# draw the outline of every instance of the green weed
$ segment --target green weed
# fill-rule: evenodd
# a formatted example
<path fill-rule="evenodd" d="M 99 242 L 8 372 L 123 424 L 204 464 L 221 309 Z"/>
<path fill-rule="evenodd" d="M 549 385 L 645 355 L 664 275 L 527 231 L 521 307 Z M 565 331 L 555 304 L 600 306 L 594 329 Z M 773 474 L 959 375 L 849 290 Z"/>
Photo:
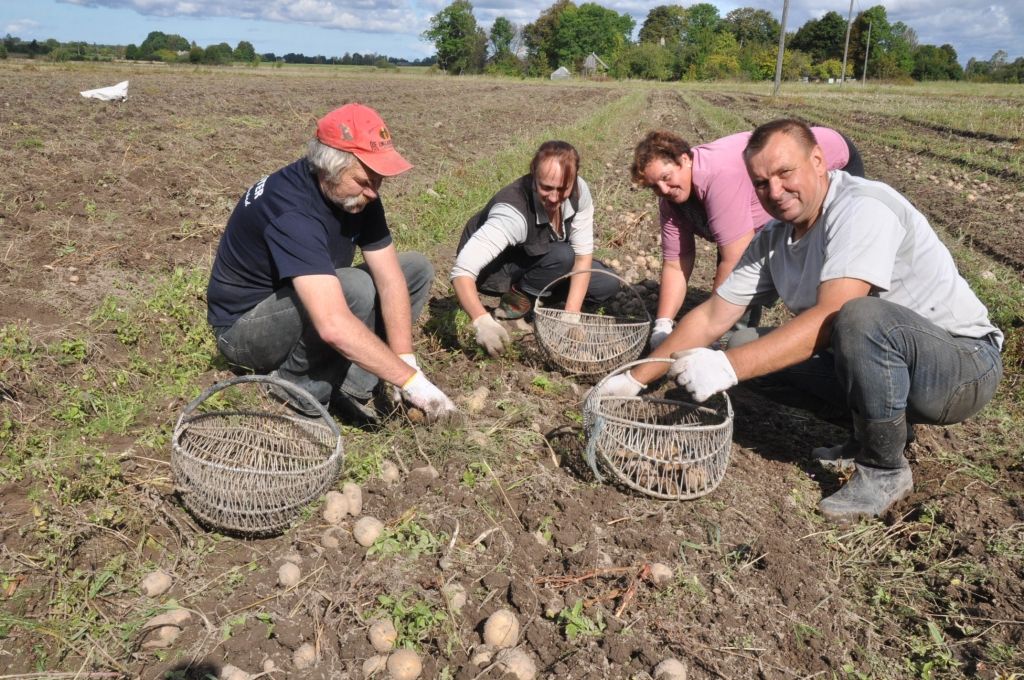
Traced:
<path fill-rule="evenodd" d="M 414 558 L 438 553 L 442 544 L 448 538 L 443 534 L 436 535 L 421 525 L 411 517 L 400 522 L 397 526 L 385 528 L 381 535 L 367 551 L 367 555 L 377 555 L 383 557 L 401 554 L 407 554 Z"/>
<path fill-rule="evenodd" d="M 419 649 L 424 641 L 433 633 L 434 629 L 446 620 L 446 615 L 442 609 L 434 609 L 427 601 L 416 599 L 415 593 L 407 592 L 397 597 L 385 594 L 377 596 L 378 606 L 373 612 L 370 618 L 391 620 L 397 631 L 396 647 Z"/>
<path fill-rule="evenodd" d="M 567 638 L 571 641 L 575 641 L 579 637 L 588 637 L 593 638 L 602 636 L 606 625 L 599 610 L 594 619 L 583 612 L 583 600 L 577 600 L 572 607 L 563 608 L 556 617 L 557 622 L 562 626 Z"/>

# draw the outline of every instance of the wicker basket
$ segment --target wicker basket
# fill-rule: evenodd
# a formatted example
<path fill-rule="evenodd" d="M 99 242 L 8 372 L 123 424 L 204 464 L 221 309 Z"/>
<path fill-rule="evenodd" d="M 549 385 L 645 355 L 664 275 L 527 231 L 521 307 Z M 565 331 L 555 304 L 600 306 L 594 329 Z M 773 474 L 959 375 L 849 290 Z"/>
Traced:
<path fill-rule="evenodd" d="M 237 377 L 210 387 L 184 408 L 173 433 L 171 461 L 176 487 L 185 507 L 204 525 L 229 533 L 252 536 L 273 534 L 285 530 L 302 508 L 322 495 L 337 480 L 343 460 L 341 433 L 337 425 L 320 403 L 300 387 L 275 377 L 255 375 Z M 245 383 L 275 385 L 303 402 L 316 405 L 321 414 L 318 419 L 264 412 L 237 410 L 197 410 L 213 395 L 226 388 Z"/>
<path fill-rule="evenodd" d="M 645 396 L 627 397 L 591 396 L 584 403 L 584 426 L 587 438 L 586 459 L 597 478 L 604 480 L 597 467 L 607 470 L 621 483 L 644 494 L 660 499 L 681 500 L 697 498 L 714 490 L 724 477 L 732 444 L 733 410 L 727 395 L 723 393 L 702 404 Z M 672 359 L 646 359 L 623 365 L 600 381 L 591 393 L 595 395 L 607 379 L 646 362 L 671 363 Z"/>
<path fill-rule="evenodd" d="M 642 299 L 630 285 L 625 286 L 634 296 L 643 310 L 643 316 L 616 316 L 588 313 L 571 313 L 562 309 L 543 307 L 542 299 L 549 289 L 566 278 L 583 272 L 613 277 L 626 284 L 621 277 L 606 269 L 592 269 L 566 274 L 549 283 L 538 296 L 534 310 L 534 327 L 538 342 L 550 363 L 568 374 L 592 378 L 604 375 L 624 363 L 635 360 L 645 348 L 651 331 L 651 320 Z"/>

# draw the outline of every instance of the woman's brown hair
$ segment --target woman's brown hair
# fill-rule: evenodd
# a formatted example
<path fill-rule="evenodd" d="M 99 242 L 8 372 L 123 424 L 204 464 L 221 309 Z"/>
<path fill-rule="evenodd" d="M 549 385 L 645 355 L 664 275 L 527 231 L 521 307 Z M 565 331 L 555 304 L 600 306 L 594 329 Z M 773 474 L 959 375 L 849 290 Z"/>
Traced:
<path fill-rule="evenodd" d="M 657 160 L 663 160 L 667 162 L 678 163 L 680 158 L 684 155 L 691 155 L 691 147 L 686 141 L 674 133 L 666 130 L 656 130 L 648 133 L 637 145 L 634 151 L 634 159 L 630 169 L 633 181 L 642 185 L 646 185 L 644 172 L 649 164 Z"/>

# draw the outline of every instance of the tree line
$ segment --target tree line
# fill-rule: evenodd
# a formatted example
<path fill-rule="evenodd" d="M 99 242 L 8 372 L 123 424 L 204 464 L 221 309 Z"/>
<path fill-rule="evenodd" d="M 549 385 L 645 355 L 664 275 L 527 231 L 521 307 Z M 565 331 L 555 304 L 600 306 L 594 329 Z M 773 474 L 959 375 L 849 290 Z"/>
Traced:
<path fill-rule="evenodd" d="M 241 41 L 233 48 L 226 42 L 202 47 L 180 35 L 153 30 L 140 45 L 99 45 L 82 42 L 60 42 L 54 39 L 25 41 L 8 33 L 0 44 L 0 60 L 15 55 L 31 58 L 39 57 L 54 61 L 111 61 L 119 59 L 212 65 L 223 65 L 239 62 L 255 65 L 265 62 L 276 63 L 356 65 L 376 66 L 382 68 L 394 68 L 398 66 L 429 66 L 435 63 L 437 57 L 410 60 L 371 53 L 365 54 L 346 52 L 342 57 L 308 56 L 301 53 L 289 53 L 279 56 L 272 52 L 258 53 L 249 41 Z"/>
<path fill-rule="evenodd" d="M 438 66 L 451 74 L 483 73 L 542 78 L 561 66 L 575 73 L 593 67 L 588 55 L 596 54 L 609 77 L 660 80 L 768 79 L 774 76 L 781 25 L 768 11 L 746 7 L 735 9 L 722 18 L 716 5 L 701 2 L 691 6 L 663 5 L 650 9 L 634 41 L 635 19 L 592 2 L 577 5 L 571 0 L 557 0 L 532 23 L 518 26 L 502 16 L 497 17 L 488 32 L 478 25 L 469 0 L 455 0 L 432 17 L 423 37 L 435 45 Z M 955 49 L 950 45 L 919 44 L 915 30 L 900 21 L 890 23 L 884 6 L 877 5 L 858 13 L 850 24 L 846 79 L 865 77 L 893 81 L 970 80 L 996 82 L 1024 82 L 1024 57 L 1008 62 L 1006 52 L 998 52 L 988 62 L 971 59 L 965 70 L 959 63 Z M 787 34 L 782 70 L 785 80 L 841 78 L 848 21 L 832 10 Z"/>

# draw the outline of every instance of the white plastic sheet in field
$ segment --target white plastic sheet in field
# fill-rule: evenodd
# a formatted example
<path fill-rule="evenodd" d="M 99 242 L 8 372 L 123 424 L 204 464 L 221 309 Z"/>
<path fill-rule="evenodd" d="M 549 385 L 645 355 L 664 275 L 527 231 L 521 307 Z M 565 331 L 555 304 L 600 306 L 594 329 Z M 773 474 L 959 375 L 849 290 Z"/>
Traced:
<path fill-rule="evenodd" d="M 81 96 L 106 101 L 112 101 L 117 100 L 122 101 L 126 100 L 127 96 L 129 81 L 126 80 L 111 86 L 84 91 L 80 92 Z"/>

